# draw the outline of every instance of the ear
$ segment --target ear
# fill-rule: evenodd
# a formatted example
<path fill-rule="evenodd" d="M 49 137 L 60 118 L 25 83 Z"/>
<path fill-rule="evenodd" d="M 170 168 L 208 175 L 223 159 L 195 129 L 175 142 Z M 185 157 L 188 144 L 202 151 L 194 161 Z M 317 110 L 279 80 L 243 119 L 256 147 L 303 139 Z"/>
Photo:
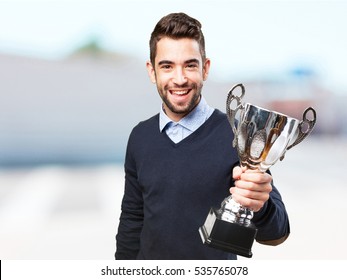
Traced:
<path fill-rule="evenodd" d="M 210 59 L 206 58 L 203 66 L 203 80 L 206 81 L 208 76 L 211 62 Z"/>
<path fill-rule="evenodd" d="M 155 70 L 151 62 L 149 61 L 147 61 L 146 64 L 147 69 L 149 77 L 151 81 L 151 82 L 155 84 L 156 83 L 156 79 Z"/>

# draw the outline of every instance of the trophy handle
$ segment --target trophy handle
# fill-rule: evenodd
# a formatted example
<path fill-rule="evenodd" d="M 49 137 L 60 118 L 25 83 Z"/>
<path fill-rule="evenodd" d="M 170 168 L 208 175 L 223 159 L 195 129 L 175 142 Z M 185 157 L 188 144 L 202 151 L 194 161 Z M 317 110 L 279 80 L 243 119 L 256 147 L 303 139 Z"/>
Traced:
<path fill-rule="evenodd" d="M 299 123 L 298 130 L 299 128 L 299 133 L 295 142 L 287 147 L 287 150 L 291 149 L 293 147 L 301 142 L 310 134 L 314 127 L 316 122 L 316 111 L 311 107 L 310 107 L 306 109 L 303 114 L 303 120 Z M 308 119 L 307 114 L 311 111 L 313 115 L 313 119 Z"/>
<path fill-rule="evenodd" d="M 226 111 L 228 119 L 229 122 L 232 128 L 234 135 L 233 146 L 235 147 L 236 146 L 237 136 L 236 138 L 237 133 L 237 129 L 235 125 L 235 117 L 238 110 L 243 108 L 242 103 L 241 101 L 245 93 L 245 89 L 243 85 L 244 84 L 237 84 L 232 87 L 229 92 L 227 98 L 226 107 Z M 240 96 L 233 94 L 233 92 L 237 87 L 241 87 L 241 94 Z M 235 101 L 237 102 L 235 109 L 231 109 L 230 106 L 234 100 Z"/>

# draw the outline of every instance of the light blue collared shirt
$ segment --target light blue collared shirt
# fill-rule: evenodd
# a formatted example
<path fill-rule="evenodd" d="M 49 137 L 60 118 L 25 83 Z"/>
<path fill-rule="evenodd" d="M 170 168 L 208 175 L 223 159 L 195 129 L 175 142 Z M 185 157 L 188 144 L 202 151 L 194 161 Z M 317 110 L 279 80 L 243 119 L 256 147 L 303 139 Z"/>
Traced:
<path fill-rule="evenodd" d="M 163 110 L 162 105 L 161 107 L 159 119 L 159 124 L 160 132 L 165 132 L 174 143 L 178 143 L 185 138 L 195 131 L 211 116 L 214 111 L 214 108 L 210 107 L 207 103 L 203 96 L 201 96 L 201 99 L 198 105 L 187 115 L 178 122 L 174 122 L 167 116 Z"/>

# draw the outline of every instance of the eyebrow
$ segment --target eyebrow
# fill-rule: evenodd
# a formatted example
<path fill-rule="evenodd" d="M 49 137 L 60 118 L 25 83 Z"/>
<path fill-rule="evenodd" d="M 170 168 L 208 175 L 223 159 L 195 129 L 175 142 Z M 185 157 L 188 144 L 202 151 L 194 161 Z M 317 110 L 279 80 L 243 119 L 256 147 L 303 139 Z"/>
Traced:
<path fill-rule="evenodd" d="M 194 58 L 195 59 L 191 59 L 184 62 L 187 64 L 194 63 L 200 64 L 200 61 L 199 60 Z"/>
<path fill-rule="evenodd" d="M 158 63 L 159 67 L 161 65 L 167 64 L 171 65 L 175 63 L 174 62 L 169 60 L 161 60 L 163 61 L 159 61 Z M 193 58 L 194 59 L 190 59 L 184 62 L 186 64 L 192 63 L 196 63 L 198 64 L 201 62 L 197 59 Z"/>
<path fill-rule="evenodd" d="M 171 61 L 167 60 L 161 60 L 163 61 L 159 61 L 158 64 L 158 65 L 169 64 L 175 64 Z"/>

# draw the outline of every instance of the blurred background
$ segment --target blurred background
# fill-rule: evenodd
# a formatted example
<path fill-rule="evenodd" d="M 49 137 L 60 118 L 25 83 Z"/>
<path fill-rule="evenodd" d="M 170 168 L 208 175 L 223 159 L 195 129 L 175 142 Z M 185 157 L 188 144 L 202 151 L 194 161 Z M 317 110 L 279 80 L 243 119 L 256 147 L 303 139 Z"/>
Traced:
<path fill-rule="evenodd" d="M 185 12 L 201 21 L 206 40 L 207 55 L 212 61 L 210 76 L 204 87 L 204 96 L 211 105 L 225 112 L 226 94 L 235 83 L 243 83 L 246 88 L 246 101 L 302 119 L 303 110 L 310 105 L 317 110 L 317 124 L 312 134 L 304 142 L 288 152 L 285 159 L 272 168 L 276 186 L 280 189 L 291 219 L 291 237 L 282 245 L 274 248 L 254 244 L 254 259 L 343 259 L 347 248 L 345 215 L 347 207 L 345 200 L 347 175 L 344 169 L 347 144 L 347 80 L 345 76 L 347 39 L 345 35 L 347 3 L 343 1 L 140 1 L 83 1 L 73 0 L 47 1 L 0 1 L 0 259 L 113 259 L 120 207 L 124 184 L 123 163 L 127 138 L 134 125 L 158 112 L 161 103 L 155 87 L 148 80 L 145 63 L 149 55 L 148 41 L 155 24 L 163 16 L 172 12 Z"/>

